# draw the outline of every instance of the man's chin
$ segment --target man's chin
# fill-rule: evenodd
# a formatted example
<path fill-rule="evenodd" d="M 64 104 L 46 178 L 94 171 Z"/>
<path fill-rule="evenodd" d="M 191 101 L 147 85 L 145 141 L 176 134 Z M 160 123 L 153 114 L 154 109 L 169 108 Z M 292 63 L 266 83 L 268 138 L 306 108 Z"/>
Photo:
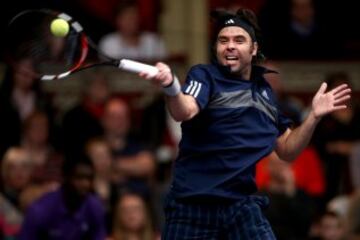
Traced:
<path fill-rule="evenodd" d="M 231 73 L 236 73 L 240 71 L 240 67 L 238 66 L 229 66 L 229 68 Z"/>

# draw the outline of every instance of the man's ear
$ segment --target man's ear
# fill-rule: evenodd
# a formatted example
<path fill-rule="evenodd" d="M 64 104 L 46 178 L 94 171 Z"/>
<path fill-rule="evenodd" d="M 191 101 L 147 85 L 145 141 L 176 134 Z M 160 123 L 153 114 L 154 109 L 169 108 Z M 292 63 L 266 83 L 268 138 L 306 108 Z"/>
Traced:
<path fill-rule="evenodd" d="M 256 56 L 258 51 L 258 43 L 257 42 L 253 42 L 252 56 Z"/>

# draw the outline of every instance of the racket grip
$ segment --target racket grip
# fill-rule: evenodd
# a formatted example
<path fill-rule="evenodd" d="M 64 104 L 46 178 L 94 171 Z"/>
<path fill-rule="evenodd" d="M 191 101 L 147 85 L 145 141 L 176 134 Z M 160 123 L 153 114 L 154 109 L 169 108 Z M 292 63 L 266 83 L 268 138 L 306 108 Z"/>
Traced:
<path fill-rule="evenodd" d="M 137 73 L 143 72 L 147 73 L 150 77 L 154 77 L 158 72 L 158 69 L 154 66 L 138 62 L 126 59 L 122 59 L 120 62 L 118 67 L 126 71 Z"/>

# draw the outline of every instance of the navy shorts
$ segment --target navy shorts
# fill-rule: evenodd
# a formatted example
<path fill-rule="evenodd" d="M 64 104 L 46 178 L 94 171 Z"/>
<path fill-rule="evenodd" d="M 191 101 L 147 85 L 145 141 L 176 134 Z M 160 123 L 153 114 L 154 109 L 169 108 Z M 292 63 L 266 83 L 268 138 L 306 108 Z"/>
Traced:
<path fill-rule="evenodd" d="M 242 199 L 229 202 L 219 200 L 210 202 L 206 201 L 201 202 L 188 200 L 187 201 L 175 199 L 169 194 L 165 201 L 165 215 L 166 221 L 162 236 L 162 240 L 244 240 L 271 240 L 276 239 L 268 221 L 263 215 L 262 210 L 267 207 L 269 203 L 269 198 L 262 196 L 246 196 Z"/>

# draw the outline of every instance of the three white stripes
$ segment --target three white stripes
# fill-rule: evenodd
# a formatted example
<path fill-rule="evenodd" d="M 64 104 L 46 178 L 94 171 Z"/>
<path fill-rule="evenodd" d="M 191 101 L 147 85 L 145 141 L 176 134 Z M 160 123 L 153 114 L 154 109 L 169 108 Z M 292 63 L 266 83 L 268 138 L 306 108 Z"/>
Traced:
<path fill-rule="evenodd" d="M 202 85 L 202 83 L 195 81 L 190 81 L 190 84 L 185 91 L 185 93 L 191 95 L 196 98 L 197 98 L 198 95 L 201 89 Z"/>

